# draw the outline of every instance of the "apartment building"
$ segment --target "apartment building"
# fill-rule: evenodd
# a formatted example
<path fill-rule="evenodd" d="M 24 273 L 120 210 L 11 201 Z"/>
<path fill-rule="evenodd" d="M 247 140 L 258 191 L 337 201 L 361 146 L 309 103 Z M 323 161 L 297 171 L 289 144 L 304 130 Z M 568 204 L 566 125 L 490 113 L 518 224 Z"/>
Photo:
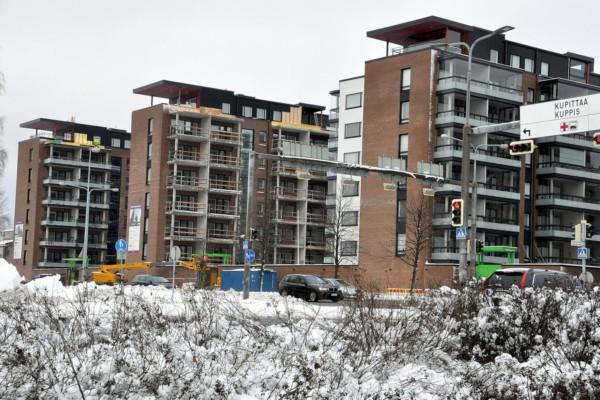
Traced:
<path fill-rule="evenodd" d="M 53 273 L 66 274 L 66 258 L 80 258 L 84 241 L 85 215 L 88 181 L 90 186 L 88 253 L 91 267 L 116 262 L 114 242 L 125 236 L 129 161 L 130 134 L 124 130 L 115 129 L 67 121 L 39 118 L 19 125 L 35 132 L 29 139 L 19 142 L 18 153 L 16 198 L 12 262 L 27 279 L 39 273 Z"/>
<path fill-rule="evenodd" d="M 324 237 L 327 178 L 325 173 L 293 167 L 284 162 L 257 156 L 251 162 L 251 154 L 275 155 L 283 153 L 286 148 L 302 146 L 321 149 L 326 155 L 329 132 L 325 128 L 327 122 L 322 113 L 324 107 L 304 103 L 290 104 L 260 99 L 220 89 L 163 80 L 135 89 L 134 93 L 150 97 L 150 106 L 132 113 L 132 164 L 136 166 L 130 173 L 130 196 L 129 219 L 137 222 L 129 225 L 128 237 L 129 241 L 128 261 L 145 261 L 161 262 L 167 259 L 171 247 L 176 245 L 181 249 L 183 259 L 198 254 L 208 254 L 215 262 L 242 263 L 240 234 L 250 236 L 251 228 L 256 229 L 258 238 L 253 243 L 258 262 L 288 264 L 322 263 L 325 251 Z M 154 98 L 167 99 L 164 103 L 154 104 Z"/>
<path fill-rule="evenodd" d="M 394 191 L 386 191 L 380 177 L 372 175 L 362 178 L 360 184 L 359 250 L 361 270 L 367 271 L 367 277 L 385 287 L 407 287 L 411 271 L 401 260 L 407 251 L 407 208 L 424 201 L 432 210 L 433 239 L 419 267 L 418 286 L 430 286 L 449 282 L 459 257 L 455 231 L 450 225 L 449 205 L 452 199 L 460 197 L 461 146 L 462 128 L 465 122 L 467 56 L 465 50 L 447 44 L 459 42 L 470 43 L 491 31 L 433 16 L 367 32 L 367 37 L 385 42 L 385 52 L 381 58 L 366 61 L 364 72 L 360 160 L 367 165 L 378 165 L 379 156 L 400 158 L 410 171 L 417 171 L 419 161 L 441 164 L 446 183 L 434 186 L 435 198 L 422 197 L 422 183 L 411 179 Z M 598 161 L 600 153 L 592 146 L 592 133 L 537 139 L 538 150 L 533 156 L 512 157 L 497 145 L 519 139 L 518 130 L 506 130 L 474 136 L 471 143 L 479 150 L 470 157 L 477 160 L 478 199 L 477 203 L 478 239 L 489 245 L 510 245 L 518 247 L 520 260 L 576 264 L 575 249 L 570 246 L 573 225 L 584 217 L 595 226 L 600 222 Z M 511 41 L 504 35 L 498 35 L 479 43 L 475 49 L 472 69 L 470 122 L 474 126 L 519 120 L 519 107 L 524 104 L 596 93 L 600 90 L 600 75 L 593 73 L 594 58 L 568 52 L 563 54 Z M 594 235 L 588 243 L 594 264 L 600 261 L 600 235 Z M 357 121 L 340 121 L 343 109 L 339 106 L 338 138 Z M 343 80 L 332 96 L 342 99 Z"/>

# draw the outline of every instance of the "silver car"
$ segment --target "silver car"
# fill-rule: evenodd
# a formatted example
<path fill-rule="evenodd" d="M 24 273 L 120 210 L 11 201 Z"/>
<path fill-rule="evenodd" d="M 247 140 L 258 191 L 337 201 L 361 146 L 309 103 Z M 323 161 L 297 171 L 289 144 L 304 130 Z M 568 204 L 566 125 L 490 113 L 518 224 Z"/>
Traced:
<path fill-rule="evenodd" d="M 342 279 L 338 278 L 323 278 L 327 281 L 336 287 L 337 287 L 341 295 L 341 299 L 356 299 L 360 293 L 360 289 L 359 289 L 347 282 Z"/>

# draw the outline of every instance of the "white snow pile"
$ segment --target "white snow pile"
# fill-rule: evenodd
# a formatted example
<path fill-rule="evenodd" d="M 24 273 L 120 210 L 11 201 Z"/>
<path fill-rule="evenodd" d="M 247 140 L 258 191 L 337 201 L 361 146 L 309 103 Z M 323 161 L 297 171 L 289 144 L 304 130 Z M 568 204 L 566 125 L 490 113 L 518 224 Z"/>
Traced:
<path fill-rule="evenodd" d="M 60 275 L 56 274 L 58 275 L 47 276 L 33 280 L 25 284 L 25 287 L 29 290 L 41 290 L 45 291 L 51 295 L 63 293 L 65 289 L 60 280 Z"/>
<path fill-rule="evenodd" d="M 12 290 L 18 288 L 20 284 L 24 279 L 18 272 L 15 266 L 11 264 L 3 258 L 0 258 L 0 291 L 8 290 Z"/>
<path fill-rule="evenodd" d="M 475 289 L 432 291 L 422 297 L 399 302 L 381 301 L 372 296 L 340 307 L 314 304 L 276 294 L 252 293 L 250 301 L 241 300 L 239 293 L 195 290 L 177 290 L 173 299 L 171 290 L 128 286 L 122 295 L 120 288 L 85 285 L 62 288 L 56 280 L 45 278 L 32 289 L 0 292 L 0 398 L 119 399 L 405 399 L 511 399 L 600 398 L 600 292 L 567 293 L 552 290 L 513 292 L 497 307 Z"/>

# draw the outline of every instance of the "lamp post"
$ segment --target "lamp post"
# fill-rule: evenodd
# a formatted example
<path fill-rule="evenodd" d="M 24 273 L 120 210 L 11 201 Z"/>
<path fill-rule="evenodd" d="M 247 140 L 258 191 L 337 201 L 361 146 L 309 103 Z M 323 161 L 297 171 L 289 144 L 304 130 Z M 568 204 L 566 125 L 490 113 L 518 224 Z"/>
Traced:
<path fill-rule="evenodd" d="M 477 157 L 473 157 L 473 164 L 474 165 L 473 172 L 472 187 L 471 194 L 472 192 L 471 212 L 471 232 L 470 236 L 471 244 L 470 242 L 471 250 L 470 264 L 473 271 L 475 267 L 476 256 L 477 220 L 477 187 L 478 183 L 477 172 Z M 469 144 L 470 149 L 476 156 L 480 148 L 496 148 L 507 149 L 509 144 L 487 144 L 483 143 L 477 145 Z M 449 136 L 448 134 L 441 134 L 441 138 L 453 140 L 462 143 L 463 147 L 463 155 L 465 146 L 466 147 L 463 140 Z M 467 222 L 468 224 L 468 217 Z"/>
<path fill-rule="evenodd" d="M 514 29 L 512 26 L 504 26 L 474 40 L 470 45 L 464 42 L 458 42 L 445 45 L 450 46 L 457 45 L 465 47 L 468 51 L 468 58 L 466 82 L 466 95 L 465 118 L 465 123 L 463 127 L 463 150 L 461 168 L 461 196 L 465 209 L 468 210 L 469 198 L 469 180 L 470 158 L 470 136 L 472 131 L 470 124 L 470 101 L 471 95 L 470 91 L 472 63 L 473 52 L 477 44 L 485 40 L 498 34 L 502 34 Z M 460 257 L 458 278 L 460 283 L 464 283 L 466 279 L 467 251 L 465 240 L 460 242 Z M 469 236 L 473 239 L 473 235 Z"/>
<path fill-rule="evenodd" d="M 84 226 L 84 240 L 82 252 L 82 267 L 79 274 L 79 280 L 81 281 L 85 280 L 85 275 L 89 265 L 88 258 L 89 225 L 89 214 L 91 195 L 94 191 L 104 191 L 119 192 L 118 188 L 90 188 L 91 162 L 91 154 L 100 152 L 99 147 L 89 147 L 87 178 L 87 184 L 84 186 L 63 181 L 59 182 L 59 186 L 66 186 L 75 188 L 86 191 L 85 223 Z"/>

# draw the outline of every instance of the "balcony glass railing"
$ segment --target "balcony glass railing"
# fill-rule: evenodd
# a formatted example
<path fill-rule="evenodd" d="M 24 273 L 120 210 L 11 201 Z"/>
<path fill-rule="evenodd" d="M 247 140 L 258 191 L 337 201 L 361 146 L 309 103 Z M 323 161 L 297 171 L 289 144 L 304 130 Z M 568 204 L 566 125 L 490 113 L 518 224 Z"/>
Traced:
<path fill-rule="evenodd" d="M 187 126 L 183 124 L 177 125 L 173 123 L 170 129 L 172 135 L 179 135 L 192 136 L 198 138 L 208 139 L 209 135 L 209 130 L 203 128 L 191 126 Z"/>

